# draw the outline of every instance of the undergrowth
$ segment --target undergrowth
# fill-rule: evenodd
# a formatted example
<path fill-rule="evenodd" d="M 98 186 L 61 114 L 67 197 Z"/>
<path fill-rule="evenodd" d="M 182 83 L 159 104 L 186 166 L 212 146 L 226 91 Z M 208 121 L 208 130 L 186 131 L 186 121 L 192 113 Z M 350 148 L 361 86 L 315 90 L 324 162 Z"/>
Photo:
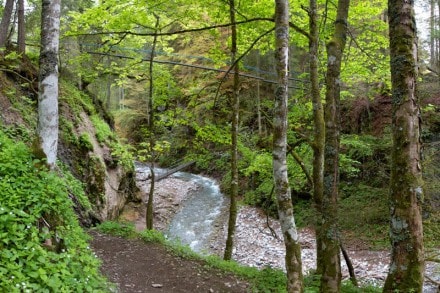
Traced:
<path fill-rule="evenodd" d="M 261 269 L 241 265 L 234 261 L 226 261 L 214 255 L 201 255 L 193 251 L 187 246 L 175 241 L 170 241 L 165 238 L 163 234 L 155 230 L 145 230 L 141 232 L 136 232 L 133 224 L 124 222 L 116 222 L 108 221 L 97 226 L 98 230 L 104 233 L 131 239 L 135 238 L 144 240 L 146 242 L 158 243 L 166 247 L 172 253 L 177 256 L 189 259 L 200 260 L 204 262 L 207 267 L 219 269 L 226 273 L 231 273 L 251 284 L 251 292 L 277 292 L 281 293 L 286 292 L 285 286 L 287 281 L 285 273 L 282 270 L 269 267 Z M 369 286 L 358 288 L 354 286 L 348 281 L 343 281 L 341 293 L 372 293 L 381 292 L 381 288 Z M 304 280 L 305 292 L 310 293 L 319 292 L 319 276 L 313 275 L 307 275 Z"/>
<path fill-rule="evenodd" d="M 99 261 L 88 246 L 88 237 L 81 228 L 73 211 L 70 196 L 81 191 L 81 186 L 71 174 L 64 170 L 64 175 L 46 170 L 43 164 L 33 158 L 29 149 L 24 143 L 13 141 L 4 132 L 0 130 L 0 292 L 108 292 L 109 285 L 106 280 L 99 272 Z M 84 195 L 78 194 L 86 208 L 90 207 Z"/>

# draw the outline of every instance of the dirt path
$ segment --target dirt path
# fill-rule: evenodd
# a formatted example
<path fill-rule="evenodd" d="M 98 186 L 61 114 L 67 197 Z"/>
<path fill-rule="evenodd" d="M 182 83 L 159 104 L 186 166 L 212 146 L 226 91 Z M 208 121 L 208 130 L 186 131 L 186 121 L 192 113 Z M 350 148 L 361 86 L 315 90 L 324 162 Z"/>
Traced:
<path fill-rule="evenodd" d="M 96 254 L 102 261 L 102 272 L 109 280 L 117 285 L 119 292 L 129 293 L 136 292 L 213 292 L 247 292 L 249 285 L 236 277 L 216 269 L 209 268 L 199 261 L 189 260 L 178 257 L 172 254 L 162 246 L 156 244 L 146 243 L 140 240 L 129 240 L 119 237 L 111 236 L 102 234 L 96 231 L 91 231 L 90 234 L 93 238 L 91 245 Z"/>

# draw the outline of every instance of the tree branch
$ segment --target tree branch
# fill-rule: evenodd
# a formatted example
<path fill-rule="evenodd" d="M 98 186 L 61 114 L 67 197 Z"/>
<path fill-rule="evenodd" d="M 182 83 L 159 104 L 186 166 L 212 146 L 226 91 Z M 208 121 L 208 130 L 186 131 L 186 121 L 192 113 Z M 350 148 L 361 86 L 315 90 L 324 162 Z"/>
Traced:
<path fill-rule="evenodd" d="M 299 155 L 294 150 L 290 145 L 287 145 L 288 147 L 287 153 L 292 155 L 292 156 L 294 159 L 299 165 L 305 175 L 310 186 L 313 186 L 313 182 L 312 178 L 303 161 Z"/>
<path fill-rule="evenodd" d="M 117 34 L 116 35 L 124 34 L 140 36 L 169 36 L 188 33 L 210 30 L 218 28 L 222 28 L 229 27 L 233 25 L 237 25 L 249 23 L 253 22 L 262 21 L 274 22 L 274 18 L 259 17 L 261 18 L 257 18 L 247 19 L 242 21 L 238 21 L 234 23 L 229 23 L 219 24 L 197 28 L 193 28 L 174 31 L 166 32 L 146 32 L 124 31 L 108 31 L 88 33 L 74 33 L 66 34 L 66 36 L 80 36 L 101 35 Z M 289 21 L 289 25 L 292 29 L 310 39 L 309 33 L 293 23 Z M 142 25 L 145 29 L 147 27 Z"/>
<path fill-rule="evenodd" d="M 261 35 L 256 39 L 254 41 L 244 53 L 239 56 L 239 58 L 237 58 L 225 73 L 220 82 L 217 88 L 216 93 L 214 100 L 214 107 L 215 107 L 218 96 L 220 89 L 221 86 L 226 79 L 229 73 L 231 73 L 232 69 L 237 65 L 239 61 L 243 59 L 256 44 L 259 40 L 260 40 L 265 36 L 272 32 L 275 28 L 273 28 Z"/>
<path fill-rule="evenodd" d="M 199 69 L 212 71 L 219 72 L 227 72 L 227 70 L 214 68 L 205 66 L 189 64 L 171 61 L 154 59 L 153 62 L 163 64 L 175 65 L 194 68 Z M 114 54 L 99 52 L 85 51 L 85 53 L 93 55 L 107 56 L 119 58 L 124 59 L 129 59 L 134 60 L 137 58 L 118 54 Z M 239 75 L 245 77 L 253 79 L 257 79 L 267 83 L 276 84 L 276 81 L 268 80 L 262 77 L 256 76 L 249 74 L 241 73 L 240 71 Z M 293 78 L 289 78 L 289 80 L 294 80 L 299 82 L 304 83 L 304 81 L 299 79 Z M 142 62 L 150 62 L 150 59 L 142 58 Z M 291 86 L 288 88 L 296 88 L 301 89 L 297 87 Z M 234 73 L 232 70 L 228 73 Z"/>

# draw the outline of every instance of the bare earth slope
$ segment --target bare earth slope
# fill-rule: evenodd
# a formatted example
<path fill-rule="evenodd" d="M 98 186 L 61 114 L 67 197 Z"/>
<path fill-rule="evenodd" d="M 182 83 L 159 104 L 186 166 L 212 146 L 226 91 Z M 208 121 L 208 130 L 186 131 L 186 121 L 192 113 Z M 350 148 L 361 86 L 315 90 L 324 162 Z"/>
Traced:
<path fill-rule="evenodd" d="M 89 232 L 93 238 L 91 245 L 97 256 L 103 261 L 102 270 L 109 280 L 116 284 L 121 292 L 131 293 L 132 292 L 182 292 L 249 292 L 247 283 L 238 279 L 237 277 L 224 273 L 218 270 L 206 267 L 202 262 L 180 258 L 168 251 L 162 246 L 150 243 L 146 243 L 140 240 L 126 239 L 118 237 L 102 234 L 96 231 Z"/>

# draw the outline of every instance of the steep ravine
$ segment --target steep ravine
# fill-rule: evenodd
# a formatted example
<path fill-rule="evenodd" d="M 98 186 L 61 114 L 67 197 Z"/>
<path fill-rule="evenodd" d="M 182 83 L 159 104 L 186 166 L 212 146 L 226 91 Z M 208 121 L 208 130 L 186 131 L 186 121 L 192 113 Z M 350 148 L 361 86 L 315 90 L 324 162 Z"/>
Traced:
<path fill-rule="evenodd" d="M 263 268 L 267 266 L 284 269 L 284 248 L 279 223 L 273 219 L 267 220 L 263 212 L 257 208 L 247 207 L 241 207 L 238 214 L 234 253 L 233 258 L 241 264 Z M 185 203 L 193 190 L 198 187 L 193 183 L 173 177 L 169 177 L 156 183 L 155 196 L 155 228 L 166 233 L 171 217 L 185 207 Z M 347 243 L 346 245 L 358 279 L 362 282 L 378 285 L 382 284 L 387 274 L 389 254 L 387 251 L 373 251 L 361 243 Z M 311 229 L 300 229 L 300 238 L 302 249 L 303 268 L 305 272 L 315 268 L 316 264 L 316 245 L 314 233 Z M 212 225 L 212 230 L 216 232 L 209 240 L 209 253 L 222 255 L 224 246 L 227 221 L 224 211 Z M 141 205 L 136 209 L 132 208 L 126 209 L 123 217 L 136 223 L 137 229 L 142 230 L 145 226 L 144 213 Z M 439 266 L 431 262 L 427 262 L 426 274 L 433 280 L 440 281 Z M 139 187 L 145 194 L 149 189 L 149 184 L 145 173 L 137 172 L 137 182 Z M 427 280 L 424 290 L 425 293 L 435 293 L 437 289 Z M 343 263 L 343 278 L 348 279 L 348 273 L 345 263 Z"/>

